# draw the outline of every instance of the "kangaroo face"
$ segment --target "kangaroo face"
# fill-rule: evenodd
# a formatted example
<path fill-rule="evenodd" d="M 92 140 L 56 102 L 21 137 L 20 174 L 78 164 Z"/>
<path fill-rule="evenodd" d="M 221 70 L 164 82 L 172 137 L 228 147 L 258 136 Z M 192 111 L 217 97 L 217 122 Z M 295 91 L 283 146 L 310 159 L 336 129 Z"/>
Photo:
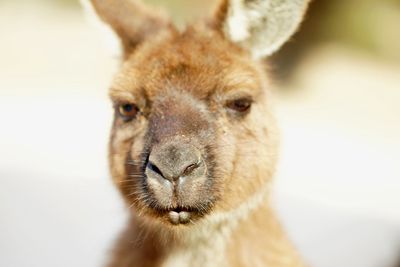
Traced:
<path fill-rule="evenodd" d="M 251 199 L 263 193 L 274 171 L 277 141 L 274 121 L 269 111 L 269 83 L 259 59 L 276 51 L 295 31 L 304 13 L 308 0 L 221 0 L 216 13 L 209 19 L 187 28 L 183 33 L 178 32 L 165 16 L 156 13 L 135 0 L 91 0 L 95 10 L 102 20 L 111 26 L 120 39 L 124 53 L 123 64 L 111 87 L 110 94 L 115 110 L 115 114 L 110 144 L 110 165 L 113 178 L 128 204 L 138 216 L 163 225 L 176 226 L 213 218 L 212 214 L 235 220 L 234 212 L 238 213 L 252 203 Z"/>
<path fill-rule="evenodd" d="M 259 189 L 270 176 L 275 156 L 275 125 L 269 116 L 267 98 L 268 85 L 258 65 L 252 62 L 248 54 L 226 41 L 216 32 L 192 28 L 182 34 L 174 32 L 169 32 L 136 51 L 124 64 L 114 82 L 110 93 L 115 109 L 115 115 L 110 145 L 111 168 L 115 183 L 120 188 L 129 204 L 143 214 L 156 217 L 167 223 L 184 224 L 198 219 L 215 209 L 230 210 Z M 260 173 L 264 174 L 262 179 L 258 178 Z"/>

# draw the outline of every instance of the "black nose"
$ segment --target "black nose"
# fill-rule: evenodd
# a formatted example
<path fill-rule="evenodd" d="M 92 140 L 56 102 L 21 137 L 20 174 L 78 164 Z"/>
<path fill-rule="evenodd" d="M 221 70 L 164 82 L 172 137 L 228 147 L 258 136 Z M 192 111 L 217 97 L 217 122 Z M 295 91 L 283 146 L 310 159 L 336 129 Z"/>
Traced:
<path fill-rule="evenodd" d="M 145 171 L 148 178 L 163 178 L 172 182 L 184 177 L 187 178 L 195 177 L 204 174 L 205 168 L 200 151 L 190 144 L 175 142 L 169 142 L 155 146 L 150 153 L 148 162 Z"/>

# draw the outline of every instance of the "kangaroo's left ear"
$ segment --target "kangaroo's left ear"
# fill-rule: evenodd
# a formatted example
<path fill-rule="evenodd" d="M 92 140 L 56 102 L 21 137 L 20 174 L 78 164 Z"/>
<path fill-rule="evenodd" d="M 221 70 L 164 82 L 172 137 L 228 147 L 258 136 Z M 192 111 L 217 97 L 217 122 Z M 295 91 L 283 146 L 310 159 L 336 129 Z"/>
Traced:
<path fill-rule="evenodd" d="M 233 42 L 238 44 L 250 51 L 255 59 L 270 55 L 279 49 L 292 35 L 296 30 L 301 22 L 308 4 L 310 0 L 222 0 L 221 4 L 215 16 L 216 24 L 224 32 L 225 36 Z"/>

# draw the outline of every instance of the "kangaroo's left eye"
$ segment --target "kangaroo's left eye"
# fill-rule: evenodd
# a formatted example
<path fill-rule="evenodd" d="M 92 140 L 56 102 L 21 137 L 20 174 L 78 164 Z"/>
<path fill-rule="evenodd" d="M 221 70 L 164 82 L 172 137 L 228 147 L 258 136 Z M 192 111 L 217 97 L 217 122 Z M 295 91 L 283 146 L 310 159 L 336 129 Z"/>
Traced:
<path fill-rule="evenodd" d="M 129 103 L 123 103 L 125 104 L 120 104 L 118 107 L 118 112 L 121 117 L 125 120 L 123 121 L 128 121 L 134 119 L 137 115 L 139 111 L 139 109 L 135 104 Z"/>
<path fill-rule="evenodd" d="M 251 98 L 240 98 L 228 102 L 226 106 L 230 109 L 235 111 L 239 113 L 245 113 L 249 111 L 253 102 Z"/>

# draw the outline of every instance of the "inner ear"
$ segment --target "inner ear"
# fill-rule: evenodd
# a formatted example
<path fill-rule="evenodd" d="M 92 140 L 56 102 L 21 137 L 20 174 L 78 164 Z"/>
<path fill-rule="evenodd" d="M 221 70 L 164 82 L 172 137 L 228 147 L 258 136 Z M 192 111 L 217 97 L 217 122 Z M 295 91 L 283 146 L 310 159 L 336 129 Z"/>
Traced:
<path fill-rule="evenodd" d="M 250 51 L 255 59 L 270 55 L 279 49 L 292 35 L 296 30 L 301 22 L 308 4 L 310 0 L 222 0 L 214 16 L 214 25 L 224 34 L 226 38 L 235 43 Z"/>
<path fill-rule="evenodd" d="M 91 5 L 98 16 L 102 21 L 110 26 L 118 36 L 121 41 L 125 58 L 132 53 L 135 48 L 147 38 L 156 35 L 161 31 L 168 29 L 172 30 L 173 28 L 172 24 L 167 16 L 159 10 L 153 8 L 149 8 L 139 1 L 137 0 L 90 0 Z"/>

